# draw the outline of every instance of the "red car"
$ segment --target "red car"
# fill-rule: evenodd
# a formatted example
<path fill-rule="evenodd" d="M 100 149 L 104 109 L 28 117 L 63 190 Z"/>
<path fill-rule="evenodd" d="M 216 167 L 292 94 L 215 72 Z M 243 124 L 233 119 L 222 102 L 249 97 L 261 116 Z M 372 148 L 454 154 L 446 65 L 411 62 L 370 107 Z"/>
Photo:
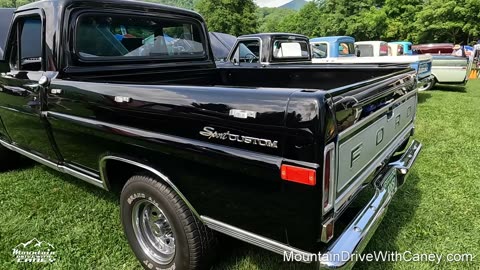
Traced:
<path fill-rule="evenodd" d="M 454 44 L 450 43 L 436 43 L 432 44 L 425 44 L 415 45 L 412 47 L 413 51 L 417 53 L 418 54 L 452 54 L 452 53 L 454 49 Z"/>

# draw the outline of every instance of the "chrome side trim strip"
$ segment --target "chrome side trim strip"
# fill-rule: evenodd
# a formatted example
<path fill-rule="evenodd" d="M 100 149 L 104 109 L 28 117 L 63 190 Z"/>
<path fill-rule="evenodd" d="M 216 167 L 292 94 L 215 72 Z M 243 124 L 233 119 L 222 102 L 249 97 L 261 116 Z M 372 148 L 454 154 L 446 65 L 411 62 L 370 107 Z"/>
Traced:
<path fill-rule="evenodd" d="M 99 178 L 101 177 L 93 177 L 70 168 L 67 166 L 60 164 L 58 164 L 43 158 L 35 154 L 31 153 L 16 146 L 6 142 L 0 139 L 0 144 L 8 149 L 18 153 L 31 159 L 48 167 L 53 169 L 73 176 L 79 179 L 96 186 L 101 188 L 105 188 L 103 182 Z"/>
<path fill-rule="evenodd" d="M 336 175 L 336 156 L 337 152 L 335 143 L 331 143 L 326 146 L 324 151 L 323 158 L 324 156 L 323 168 L 322 173 L 323 171 L 322 179 L 323 177 L 322 188 L 322 194 L 324 194 L 325 182 L 326 181 L 325 177 L 326 167 L 325 168 L 326 161 L 325 159 L 328 152 L 331 151 L 330 162 L 330 179 L 328 179 L 329 183 L 328 205 L 325 208 L 324 203 L 325 198 L 322 198 L 322 215 L 324 215 L 330 211 L 333 208 L 335 199 Z"/>
<path fill-rule="evenodd" d="M 202 220 L 198 213 L 186 198 L 170 179 L 159 171 L 149 166 L 142 163 L 121 157 L 115 156 L 104 156 L 100 161 L 100 176 L 105 186 L 104 188 L 108 190 L 109 182 L 106 169 L 107 161 L 113 160 L 129 164 L 140 168 L 148 171 L 159 177 L 162 181 L 172 188 L 180 197 L 185 203 L 196 217 Z"/>
<path fill-rule="evenodd" d="M 96 186 L 104 189 L 104 185 L 103 181 L 98 178 L 100 177 L 96 178 L 92 177 L 83 173 L 81 173 L 68 167 L 62 166 L 64 165 L 59 165 L 58 167 L 60 172 L 63 172 L 73 176 L 82 180 L 88 183 L 92 184 Z"/>
<path fill-rule="evenodd" d="M 469 68 L 466 66 L 433 66 L 432 69 L 445 69 L 449 70 L 456 69 L 465 70 L 465 71 Z"/>
<path fill-rule="evenodd" d="M 311 258 L 312 254 L 295 248 L 271 239 L 252 233 L 230 225 L 211 218 L 205 216 L 201 216 L 201 219 L 204 221 L 205 225 L 211 229 L 224 234 L 259 247 L 273 252 L 283 256 L 285 252 L 289 253 L 298 254 L 302 256 L 302 258 Z M 305 263 L 309 263 L 312 261 L 304 260 Z"/>

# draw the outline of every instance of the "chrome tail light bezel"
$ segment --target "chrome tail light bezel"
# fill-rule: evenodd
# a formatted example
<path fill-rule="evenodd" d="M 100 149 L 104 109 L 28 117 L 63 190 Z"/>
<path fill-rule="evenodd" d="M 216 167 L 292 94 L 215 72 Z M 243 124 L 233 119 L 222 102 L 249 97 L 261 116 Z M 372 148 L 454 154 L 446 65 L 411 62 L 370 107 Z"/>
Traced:
<path fill-rule="evenodd" d="M 323 215 L 324 215 L 333 209 L 334 203 L 335 178 L 335 164 L 336 150 L 335 143 L 329 143 L 325 148 L 324 152 L 324 156 L 322 179 L 323 177 L 322 184 L 322 211 Z M 326 184 L 328 184 L 328 190 L 326 190 Z"/>

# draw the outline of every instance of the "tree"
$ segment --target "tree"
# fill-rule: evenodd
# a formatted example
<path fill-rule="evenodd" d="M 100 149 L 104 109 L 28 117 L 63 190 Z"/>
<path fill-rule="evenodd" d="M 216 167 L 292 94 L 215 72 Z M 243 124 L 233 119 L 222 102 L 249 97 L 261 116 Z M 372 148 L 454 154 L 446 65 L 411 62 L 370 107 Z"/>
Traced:
<path fill-rule="evenodd" d="M 202 14 L 206 21 L 210 31 L 222 32 L 237 36 L 245 34 L 249 34 L 257 32 L 258 22 L 256 10 L 258 8 L 252 0 L 244 0 L 240 1 L 236 0 L 200 0 L 196 6 L 196 7 L 200 14 Z"/>
<path fill-rule="evenodd" d="M 424 0 L 386 0 L 382 8 L 386 15 L 386 24 L 387 26 L 382 36 L 387 40 L 405 40 L 416 41 L 415 17 L 418 12 L 423 9 L 423 4 Z"/>
<path fill-rule="evenodd" d="M 259 27 L 258 32 L 279 32 L 283 31 L 279 23 L 286 18 L 295 14 L 296 14 L 296 11 L 291 9 L 277 8 L 259 8 L 257 12 L 258 21 Z"/>
<path fill-rule="evenodd" d="M 0 8 L 14 8 L 19 7 L 24 5 L 36 1 L 34 0 L 0 0 Z"/>
<path fill-rule="evenodd" d="M 480 30 L 480 26 L 477 25 L 480 18 L 480 3 L 476 0 L 428 0 L 425 4 L 420 12 L 417 13 L 415 25 L 417 32 L 416 40 L 423 42 L 432 42 L 430 41 L 442 42 L 467 43 L 471 37 L 479 34 Z"/>
<path fill-rule="evenodd" d="M 305 5 L 300 11 L 296 13 L 286 17 L 281 21 L 279 25 L 279 29 L 284 32 L 289 32 L 301 34 L 312 37 L 322 35 L 320 28 L 322 24 L 322 14 L 319 8 L 319 1 L 312 1 Z"/>
<path fill-rule="evenodd" d="M 383 39 L 383 35 L 387 27 L 387 16 L 384 11 L 385 10 L 375 7 L 370 7 L 372 8 L 363 10 L 357 14 L 353 15 L 349 17 L 349 21 L 351 21 L 347 26 L 345 34 L 350 36 L 354 36 L 358 40 L 376 40 Z"/>

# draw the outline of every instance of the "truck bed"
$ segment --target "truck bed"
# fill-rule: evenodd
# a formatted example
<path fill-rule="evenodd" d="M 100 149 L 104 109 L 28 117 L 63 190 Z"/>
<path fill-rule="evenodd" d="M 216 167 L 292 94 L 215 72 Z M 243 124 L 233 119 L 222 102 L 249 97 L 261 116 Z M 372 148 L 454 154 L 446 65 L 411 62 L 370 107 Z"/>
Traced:
<path fill-rule="evenodd" d="M 397 72 L 406 72 L 409 68 L 404 65 L 366 64 L 332 64 L 321 66 L 309 64 L 302 65 L 288 65 L 270 66 L 266 68 L 251 68 L 235 67 L 217 68 L 213 66 L 201 66 L 194 68 L 190 65 L 184 68 L 180 66 L 173 70 L 170 65 L 169 70 L 156 69 L 149 72 L 136 72 L 127 68 L 113 72 L 104 68 L 92 68 L 88 70 L 84 69 L 78 73 L 74 70 L 69 70 L 71 79 L 75 80 L 92 82 L 158 84 L 171 85 L 210 86 L 245 87 L 301 88 L 323 90 L 338 88 L 385 76 L 391 76 Z"/>

